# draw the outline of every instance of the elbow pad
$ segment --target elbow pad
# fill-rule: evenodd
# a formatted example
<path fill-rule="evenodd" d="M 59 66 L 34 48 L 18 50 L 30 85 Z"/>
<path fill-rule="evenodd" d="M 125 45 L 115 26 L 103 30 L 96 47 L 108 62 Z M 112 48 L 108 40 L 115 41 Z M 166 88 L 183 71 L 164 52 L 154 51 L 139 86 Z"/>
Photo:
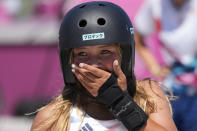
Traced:
<path fill-rule="evenodd" d="M 112 74 L 108 80 L 102 85 L 98 91 L 98 95 L 96 98 L 107 106 L 116 119 L 120 120 L 129 131 L 138 131 L 146 124 L 148 117 L 148 115 L 134 102 L 132 97 L 131 97 L 127 91 L 122 91 L 122 90 L 117 83 L 117 78 L 112 72 Z"/>

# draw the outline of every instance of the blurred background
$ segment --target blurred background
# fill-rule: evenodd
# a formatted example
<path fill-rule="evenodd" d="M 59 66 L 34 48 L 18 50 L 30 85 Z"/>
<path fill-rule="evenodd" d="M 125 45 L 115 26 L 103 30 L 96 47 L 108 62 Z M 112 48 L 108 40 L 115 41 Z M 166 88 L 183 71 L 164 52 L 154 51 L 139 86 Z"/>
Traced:
<path fill-rule="evenodd" d="M 64 1 L 60 0 L 52 0 L 54 1 L 46 0 L 0 0 L 0 131 L 26 131 L 30 130 L 32 119 L 34 115 L 25 116 L 25 113 L 31 113 L 48 102 L 54 96 L 60 91 L 63 85 L 58 58 L 58 47 L 57 49 L 59 23 L 62 17 L 63 12 L 62 11 Z"/>
<path fill-rule="evenodd" d="M 92 0 L 0 0 L 0 131 L 26 131 L 30 129 L 35 114 L 31 115 L 24 115 L 27 113 L 31 113 L 46 104 L 61 92 L 64 85 L 59 62 L 58 49 L 58 33 L 61 20 L 68 10 L 77 4 Z M 133 24 L 137 13 L 141 7 L 145 0 L 104 0 L 113 2 L 121 6 L 128 14 Z M 157 80 L 162 80 L 158 77 L 152 74 L 136 51 L 135 75 L 139 79 L 146 77 L 150 77 Z M 157 59 L 158 63 L 162 63 L 163 61 L 159 47 L 158 41 L 151 36 L 145 39 L 147 47 Z"/>

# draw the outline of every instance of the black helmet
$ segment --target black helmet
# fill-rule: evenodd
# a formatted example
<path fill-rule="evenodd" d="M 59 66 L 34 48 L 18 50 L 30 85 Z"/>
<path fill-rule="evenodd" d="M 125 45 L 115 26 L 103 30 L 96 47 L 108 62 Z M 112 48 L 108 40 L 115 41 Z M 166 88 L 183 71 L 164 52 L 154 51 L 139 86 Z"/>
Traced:
<path fill-rule="evenodd" d="M 60 57 L 62 69 L 64 80 L 66 86 L 70 84 L 76 83 L 75 78 L 71 70 L 71 66 L 69 62 L 70 58 L 70 53 L 71 49 L 76 47 L 93 45 L 106 44 L 119 43 L 122 50 L 122 61 L 121 66 L 123 71 L 127 78 L 127 81 L 131 81 L 132 76 L 133 77 L 135 50 L 134 34 L 134 30 L 130 20 L 127 14 L 118 6 L 114 4 L 109 2 L 99 1 L 89 2 L 80 4 L 71 9 L 65 16 L 62 22 L 59 33 L 59 45 Z"/>

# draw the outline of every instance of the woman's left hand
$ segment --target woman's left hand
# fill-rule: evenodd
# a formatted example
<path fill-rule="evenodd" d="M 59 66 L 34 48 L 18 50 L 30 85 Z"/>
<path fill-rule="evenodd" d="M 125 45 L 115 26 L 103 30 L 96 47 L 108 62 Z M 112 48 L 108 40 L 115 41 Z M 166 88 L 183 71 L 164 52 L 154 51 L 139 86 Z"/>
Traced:
<path fill-rule="evenodd" d="M 96 97 L 98 95 L 98 91 L 101 86 L 107 81 L 111 74 L 111 73 L 108 72 L 90 65 L 84 63 L 80 63 L 79 66 L 80 67 L 72 65 L 72 70 L 75 75 L 80 82 L 87 90 L 90 94 Z M 113 68 L 114 72 L 117 76 L 117 80 L 118 84 L 122 90 L 126 90 L 127 88 L 127 83 L 126 78 L 124 74 L 121 69 L 120 65 L 119 65 L 117 60 L 116 59 L 113 63 Z"/>

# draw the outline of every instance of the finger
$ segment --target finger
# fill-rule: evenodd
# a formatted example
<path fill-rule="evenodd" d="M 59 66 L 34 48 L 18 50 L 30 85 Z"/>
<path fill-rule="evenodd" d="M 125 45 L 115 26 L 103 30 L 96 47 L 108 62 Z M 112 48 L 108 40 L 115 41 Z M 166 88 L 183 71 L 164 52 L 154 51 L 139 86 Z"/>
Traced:
<path fill-rule="evenodd" d="M 90 77 L 88 79 L 87 75 L 88 77 L 87 73 L 89 73 L 84 69 L 80 69 L 80 68 L 76 66 L 77 67 L 75 67 L 71 70 L 74 70 L 74 73 L 77 77 L 78 75 L 80 79 L 84 79 L 86 82 L 93 83 L 94 81 L 92 80 L 95 80 Z"/>
<path fill-rule="evenodd" d="M 77 71 L 74 71 L 76 72 L 72 72 L 74 73 L 76 77 L 83 86 L 88 90 L 89 90 L 93 87 L 91 86 L 90 85 L 91 82 Z"/>
<path fill-rule="evenodd" d="M 90 65 L 84 63 L 80 63 L 79 66 L 80 67 L 87 70 L 91 73 L 98 77 L 103 77 L 103 73 L 104 74 L 107 72 L 103 70 L 95 67 L 94 66 L 90 66 Z"/>
<path fill-rule="evenodd" d="M 118 60 L 114 60 L 113 64 L 113 68 L 115 73 L 118 77 L 120 77 L 124 74 L 123 73 L 122 71 L 119 63 Z"/>
<path fill-rule="evenodd" d="M 95 82 L 96 79 L 98 79 L 98 77 L 94 75 L 87 70 L 82 68 L 80 68 L 76 66 L 74 69 L 75 69 L 75 71 L 79 72 L 82 76 L 88 79 L 89 79 L 90 82 Z"/>
<path fill-rule="evenodd" d="M 84 79 L 86 83 L 88 86 L 93 88 L 97 90 L 98 90 L 99 87 L 110 77 L 110 73 L 106 72 L 108 74 L 104 76 L 107 76 L 105 77 L 101 77 L 99 78 L 94 75 L 87 70 L 76 66 L 74 65 L 72 65 L 72 68 L 73 72 L 79 73 Z"/>
<path fill-rule="evenodd" d="M 101 80 L 99 78 L 95 79 L 97 78 L 94 79 L 88 78 L 87 75 L 82 74 L 79 72 L 78 72 L 80 76 L 81 74 L 82 78 L 80 78 L 83 83 L 88 87 L 91 89 L 95 90 L 96 92 L 102 84 L 103 84 Z"/>
<path fill-rule="evenodd" d="M 86 90 L 93 96 L 97 96 L 98 94 L 98 88 L 94 88 L 97 87 L 98 87 L 95 83 L 87 82 L 87 80 L 83 77 L 85 76 L 82 76 L 79 72 L 75 71 L 73 72 L 79 81 Z"/>

